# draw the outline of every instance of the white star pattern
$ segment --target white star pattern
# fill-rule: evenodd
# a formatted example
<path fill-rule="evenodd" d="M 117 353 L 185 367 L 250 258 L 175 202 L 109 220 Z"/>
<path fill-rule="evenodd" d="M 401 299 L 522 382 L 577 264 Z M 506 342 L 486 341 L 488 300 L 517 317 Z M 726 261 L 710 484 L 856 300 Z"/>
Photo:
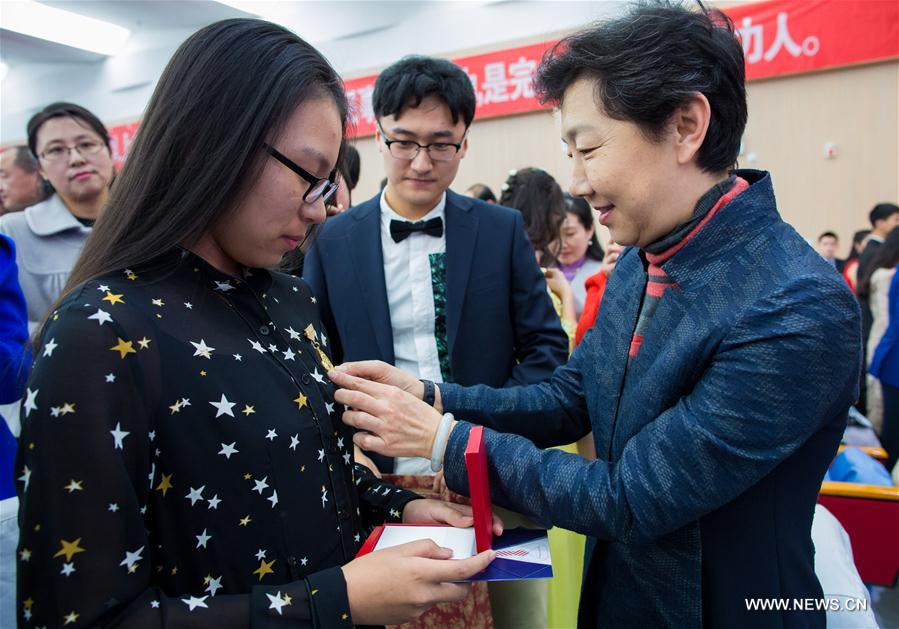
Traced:
<path fill-rule="evenodd" d="M 285 361 L 286 360 L 290 360 L 291 361 L 295 360 L 295 353 L 291 350 L 293 349 L 288 348 L 287 350 L 283 352 Z"/>
<path fill-rule="evenodd" d="M 49 342 L 44 345 L 44 349 L 43 354 L 44 357 L 51 357 L 53 352 L 58 345 L 56 344 L 55 339 L 51 339 Z"/>
<path fill-rule="evenodd" d="M 210 347 L 205 344 L 205 340 L 201 339 L 199 343 L 194 342 L 190 341 L 191 345 L 193 345 L 196 351 L 194 352 L 193 356 L 201 356 L 207 359 L 211 359 L 211 354 L 215 349 L 214 347 Z"/>
<path fill-rule="evenodd" d="M 315 381 L 321 384 L 325 384 L 324 376 L 321 374 L 319 374 L 316 367 L 314 371 L 311 375 Z"/>
<path fill-rule="evenodd" d="M 275 344 L 271 344 L 268 346 L 268 350 L 273 354 L 277 352 L 277 347 Z"/>
<path fill-rule="evenodd" d="M 323 485 L 322 490 L 322 494 L 321 498 L 322 504 L 322 508 L 324 509 L 328 501 L 327 494 L 327 490 Z"/>
<path fill-rule="evenodd" d="M 283 615 L 282 608 L 288 603 L 283 599 L 281 597 L 281 593 L 279 590 L 276 595 L 266 594 L 271 603 L 268 609 L 275 609 L 279 615 Z"/>
<path fill-rule="evenodd" d="M 192 309 L 193 307 L 191 302 L 184 302 L 184 306 L 188 309 Z"/>
<path fill-rule="evenodd" d="M 337 440 L 337 445 L 338 449 L 343 449 L 344 447 L 344 439 L 343 437 L 339 437 Z"/>
<path fill-rule="evenodd" d="M 278 500 L 277 491 L 275 490 L 271 496 L 266 499 L 272 503 L 272 508 L 273 508 L 278 504 Z"/>
<path fill-rule="evenodd" d="M 209 504 L 208 509 L 216 509 L 216 511 L 218 506 L 222 501 L 217 497 L 217 493 L 213 498 L 209 499 L 208 502 Z"/>
<path fill-rule="evenodd" d="M 184 497 L 191 500 L 191 506 L 195 505 L 198 500 L 203 500 L 202 493 L 206 486 L 204 485 L 197 489 L 191 487 L 189 494 Z"/>
<path fill-rule="evenodd" d="M 256 554 L 255 556 L 257 560 L 261 560 L 260 561 L 266 557 L 266 550 L 262 549 L 259 549 Z"/>
<path fill-rule="evenodd" d="M 26 419 L 30 414 L 30 412 L 38 408 L 36 404 L 36 399 L 39 389 L 32 391 L 29 387 L 26 390 L 26 399 L 24 403 L 25 415 Z"/>
<path fill-rule="evenodd" d="M 106 374 L 105 379 L 106 383 L 114 383 L 116 378 L 114 374 L 112 373 L 108 373 L 110 374 Z"/>
<path fill-rule="evenodd" d="M 223 282 L 219 281 L 215 281 L 216 289 L 226 293 L 231 290 L 236 288 L 230 284 L 230 281 L 225 281 Z"/>
<path fill-rule="evenodd" d="M 325 456 L 325 452 L 324 449 L 319 449 L 318 452 L 318 462 L 323 462 Z"/>
<path fill-rule="evenodd" d="M 290 449 L 295 451 L 297 446 L 299 445 L 298 433 L 291 437 Z"/>
<path fill-rule="evenodd" d="M 346 452 L 343 456 L 343 458 L 345 462 L 345 464 L 349 465 L 350 464 L 351 454 L 348 452 Z"/>
<path fill-rule="evenodd" d="M 152 299 L 151 302 L 154 305 L 158 307 L 163 307 L 164 305 L 164 301 L 160 298 L 156 299 Z"/>
<path fill-rule="evenodd" d="M 60 573 L 68 577 L 74 572 L 76 571 L 74 566 L 74 562 L 70 562 L 68 563 L 64 563 L 62 569 Z"/>
<path fill-rule="evenodd" d="M 146 547 L 142 546 L 135 551 L 131 552 L 126 551 L 125 558 L 120 562 L 119 566 L 126 566 L 129 572 L 133 572 L 134 568 L 132 566 L 138 562 L 142 560 L 142 553 Z"/>
<path fill-rule="evenodd" d="M 88 319 L 93 320 L 97 320 L 99 325 L 102 326 L 106 322 L 112 322 L 113 320 L 109 313 L 103 310 L 98 308 L 96 313 L 87 317 Z"/>
<path fill-rule="evenodd" d="M 242 361 L 242 356 L 239 354 L 233 354 L 233 358 L 234 357 L 236 361 Z"/>
<path fill-rule="evenodd" d="M 277 436 L 275 429 L 269 429 L 267 434 L 265 438 L 271 441 L 273 441 Z"/>
<path fill-rule="evenodd" d="M 235 418 L 232 408 L 237 403 L 229 402 L 223 393 L 219 402 L 208 402 L 217 409 L 216 418 L 220 417 L 222 415 L 228 415 Z"/>
<path fill-rule="evenodd" d="M 198 597 L 192 596 L 186 599 L 181 599 L 189 608 L 192 613 L 196 607 L 209 608 L 205 602 L 208 597 L 208 596 Z"/>
<path fill-rule="evenodd" d="M 232 454 L 240 453 L 236 448 L 236 442 L 232 443 L 227 445 L 223 443 L 221 444 L 222 448 L 217 454 L 224 455 L 228 460 Z"/>
<path fill-rule="evenodd" d="M 327 338 L 324 333 L 323 331 L 320 336 L 321 340 L 321 344 L 323 347 L 327 347 L 328 343 Z"/>
<path fill-rule="evenodd" d="M 334 404 L 332 403 L 326 403 L 325 405 L 327 411 L 329 415 L 334 414 Z"/>
<path fill-rule="evenodd" d="M 286 329 L 286 330 L 290 336 L 291 340 L 300 340 L 301 336 L 299 332 L 293 330 L 292 326 Z"/>
<path fill-rule="evenodd" d="M 120 509 L 117 503 L 110 503 L 108 507 L 108 511 L 112 512 L 116 512 Z"/>
<path fill-rule="evenodd" d="M 104 293 L 109 292 L 109 290 L 110 290 L 108 285 L 99 285 L 97 289 L 99 292 Z"/>
<path fill-rule="evenodd" d="M 209 592 L 210 596 L 214 597 L 217 590 L 222 588 L 221 581 L 221 576 L 214 578 L 210 577 L 206 590 Z"/>
<path fill-rule="evenodd" d="M 254 481 L 255 485 L 256 486 L 252 489 L 257 492 L 261 495 L 264 489 L 268 488 L 267 480 L 267 476 L 260 481 Z"/>
<path fill-rule="evenodd" d="M 151 608 L 159 608 L 160 604 L 158 600 L 155 600 L 151 601 Z"/>
<path fill-rule="evenodd" d="M 204 528 L 203 532 L 199 535 L 195 536 L 197 540 L 197 544 L 196 549 L 201 547 L 206 548 L 207 542 L 213 537 L 207 534 L 207 529 Z"/>
<path fill-rule="evenodd" d="M 306 566 L 308 563 L 308 559 L 307 557 L 303 557 L 302 559 L 301 557 L 301 564 L 302 566 Z"/>
<path fill-rule="evenodd" d="M 257 341 L 249 339 L 247 339 L 250 343 L 252 347 L 252 349 L 257 351 L 262 354 L 266 353 L 266 349 Z"/>
<path fill-rule="evenodd" d="M 116 430 L 110 431 L 114 439 L 114 449 L 123 449 L 123 444 L 124 438 L 128 436 L 130 432 L 121 430 L 120 422 L 117 422 L 115 429 Z"/>
<path fill-rule="evenodd" d="M 30 550 L 28 549 L 24 549 L 19 553 L 20 557 L 20 560 L 24 562 L 29 562 L 32 554 Z"/>

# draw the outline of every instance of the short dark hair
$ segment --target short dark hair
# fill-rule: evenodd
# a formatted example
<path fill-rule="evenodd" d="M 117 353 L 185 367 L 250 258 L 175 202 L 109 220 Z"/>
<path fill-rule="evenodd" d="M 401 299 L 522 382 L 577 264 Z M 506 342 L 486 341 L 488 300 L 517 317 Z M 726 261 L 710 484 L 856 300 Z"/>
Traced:
<path fill-rule="evenodd" d="M 836 233 L 831 231 L 826 231 L 822 233 L 821 233 L 818 238 L 818 242 L 819 242 L 825 238 L 832 238 L 838 241 L 839 239 Z"/>
<path fill-rule="evenodd" d="M 574 197 L 566 192 L 564 196 L 567 208 L 567 212 L 576 216 L 578 220 L 585 230 L 593 229 L 593 233 L 589 242 L 586 254 L 587 257 L 597 261 L 602 261 L 604 256 L 604 252 L 598 240 L 595 225 L 593 213 L 591 206 L 585 199 L 578 197 Z"/>
<path fill-rule="evenodd" d="M 474 117 L 476 106 L 476 96 L 471 80 L 459 66 L 447 60 L 414 55 L 404 58 L 385 69 L 377 78 L 372 96 L 373 111 L 377 118 L 390 115 L 397 117 L 406 109 L 419 106 L 425 98 L 432 96 L 441 100 L 448 106 L 454 125 L 461 118 L 468 128 Z"/>
<path fill-rule="evenodd" d="M 38 163 L 29 147 L 24 145 L 18 145 L 9 148 L 10 151 L 15 153 L 13 164 L 30 175 L 37 172 L 40 164 Z"/>
<path fill-rule="evenodd" d="M 625 15 L 593 26 L 563 39 L 544 55 L 535 77 L 535 88 L 542 103 L 560 103 L 568 87 L 581 78 L 595 80 L 595 101 L 610 118 L 636 123 L 649 140 L 661 140 L 672 115 L 695 93 L 702 93 L 710 102 L 711 116 L 708 131 L 697 155 L 697 165 L 707 172 L 728 171 L 735 165 L 747 119 L 744 54 L 730 19 L 719 10 L 693 11 L 677 4 L 655 1 L 634 6 Z"/>
<path fill-rule="evenodd" d="M 357 149 L 349 143 L 345 143 L 342 152 L 342 158 L 338 166 L 341 177 L 345 180 L 348 188 L 351 192 L 355 188 L 358 182 L 360 174 L 360 157 Z"/>
<path fill-rule="evenodd" d="M 511 172 L 503 186 L 499 204 L 519 210 L 522 214 L 525 229 L 532 246 L 536 252 L 540 254 L 540 265 L 551 266 L 557 262 L 558 252 L 553 250 L 553 246 L 559 243 L 561 225 L 565 218 L 566 206 L 562 190 L 554 178 L 546 172 L 537 168 L 526 168 Z"/>
<path fill-rule="evenodd" d="M 869 214 L 869 219 L 872 226 L 873 227 L 877 221 L 886 219 L 899 212 L 899 206 L 891 203 L 880 203 L 875 205 Z"/>
<path fill-rule="evenodd" d="M 497 199 L 493 192 L 486 184 L 476 183 L 469 187 L 468 192 L 473 197 L 486 202 L 496 203 Z"/>
<path fill-rule="evenodd" d="M 66 102 L 55 102 L 45 107 L 39 112 L 33 115 L 27 124 L 27 135 L 28 147 L 34 157 L 38 157 L 36 149 L 37 137 L 40 128 L 50 119 L 62 117 L 72 117 L 95 132 L 103 141 L 109 150 L 111 147 L 109 133 L 105 126 L 95 114 L 80 105 Z"/>

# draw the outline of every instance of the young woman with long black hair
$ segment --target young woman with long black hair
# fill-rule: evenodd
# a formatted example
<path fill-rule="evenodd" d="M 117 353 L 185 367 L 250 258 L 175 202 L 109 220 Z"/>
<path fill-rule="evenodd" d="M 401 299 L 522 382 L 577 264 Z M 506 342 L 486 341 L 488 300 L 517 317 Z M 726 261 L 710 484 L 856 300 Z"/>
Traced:
<path fill-rule="evenodd" d="M 352 432 L 343 427 L 326 373 L 331 365 L 314 298 L 302 280 L 268 270 L 304 239 L 311 226 L 325 219 L 325 203 L 335 189 L 335 172 L 347 111 L 342 82 L 313 47 L 283 28 L 257 20 L 227 20 L 199 30 L 180 47 L 162 75 L 107 206 L 42 331 L 23 406 L 23 430 L 15 474 L 22 507 L 17 616 L 38 626 L 212 627 L 339 626 L 406 621 L 437 602 L 465 597 L 466 586 L 453 582 L 482 570 L 493 556 L 488 552 L 468 560 L 444 561 L 451 553 L 430 542 L 418 542 L 353 559 L 371 524 L 384 520 L 471 525 L 470 510 L 427 500 L 379 481 L 353 460 Z"/>

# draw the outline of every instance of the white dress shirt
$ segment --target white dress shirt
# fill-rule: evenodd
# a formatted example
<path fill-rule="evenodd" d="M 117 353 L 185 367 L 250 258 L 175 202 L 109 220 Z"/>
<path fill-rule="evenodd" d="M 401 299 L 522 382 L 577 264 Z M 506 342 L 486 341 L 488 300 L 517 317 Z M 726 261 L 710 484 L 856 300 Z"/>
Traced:
<path fill-rule="evenodd" d="M 395 242 L 390 233 L 390 222 L 394 220 L 410 222 L 395 212 L 387 203 L 386 196 L 382 191 L 380 200 L 381 212 L 381 238 L 386 290 L 392 328 L 395 366 L 418 377 L 436 382 L 443 382 L 435 333 L 435 311 L 431 264 L 431 254 L 446 254 L 445 228 L 445 192 L 436 206 L 420 220 L 427 221 L 440 216 L 444 223 L 444 234 L 439 238 L 415 231 L 399 243 Z M 429 459 L 414 457 L 396 457 L 395 474 L 432 474 Z"/>

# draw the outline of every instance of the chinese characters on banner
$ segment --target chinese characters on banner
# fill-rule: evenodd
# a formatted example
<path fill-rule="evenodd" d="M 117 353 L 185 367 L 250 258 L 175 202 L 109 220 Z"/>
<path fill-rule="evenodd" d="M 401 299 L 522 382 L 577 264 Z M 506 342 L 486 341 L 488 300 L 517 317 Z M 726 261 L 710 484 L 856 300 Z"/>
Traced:
<path fill-rule="evenodd" d="M 726 12 L 734 22 L 741 39 L 746 60 L 746 79 L 753 80 L 895 58 L 899 58 L 899 2 L 895 0 L 770 0 L 728 8 Z M 477 95 L 476 120 L 534 111 L 542 109 L 534 96 L 532 76 L 543 54 L 555 42 L 547 42 L 452 60 L 466 70 Z M 372 135 L 376 129 L 371 98 L 377 75 L 346 80 L 346 90 L 351 109 L 352 131 L 357 138 Z M 137 122 L 110 128 L 117 166 L 121 162 L 137 127 Z"/>
<path fill-rule="evenodd" d="M 466 71 L 474 87 L 477 98 L 476 119 L 482 119 L 537 110 L 541 108 L 535 97 L 532 82 L 532 76 L 543 54 L 553 43 L 549 42 L 452 60 Z M 375 130 L 375 121 L 372 109 L 371 98 L 377 74 L 361 78 L 347 80 L 345 84 L 351 112 L 352 131 L 358 137 L 372 135 Z"/>

